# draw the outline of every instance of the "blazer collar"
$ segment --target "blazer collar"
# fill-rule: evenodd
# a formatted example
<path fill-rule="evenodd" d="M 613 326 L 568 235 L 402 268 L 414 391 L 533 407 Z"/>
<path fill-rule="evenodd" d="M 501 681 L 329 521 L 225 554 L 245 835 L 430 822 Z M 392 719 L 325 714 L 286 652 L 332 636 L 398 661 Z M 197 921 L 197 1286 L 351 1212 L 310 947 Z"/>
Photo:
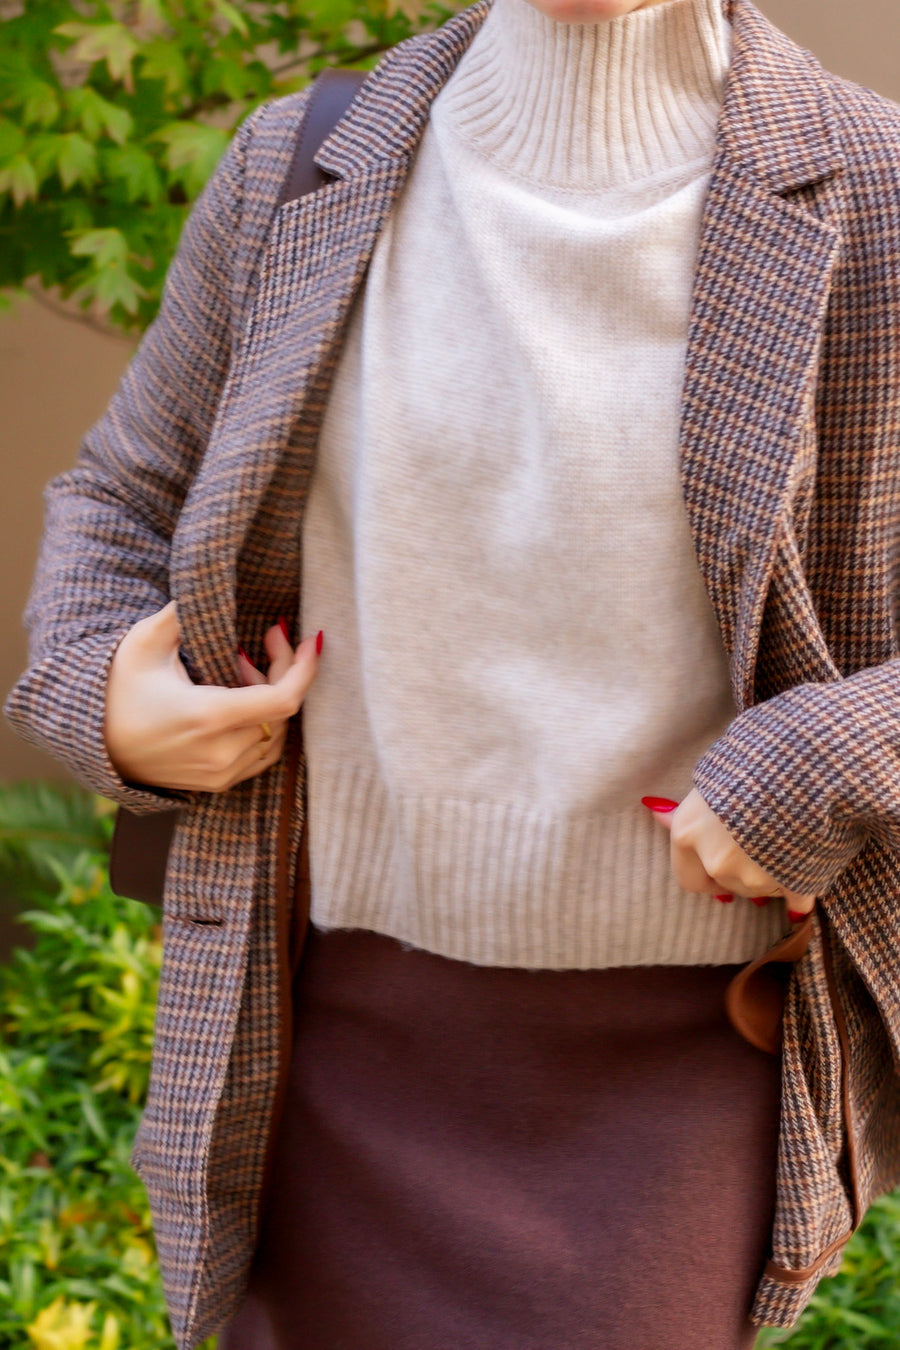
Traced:
<path fill-rule="evenodd" d="M 825 178 L 845 164 L 824 73 L 816 58 L 787 37 L 749 0 L 723 0 L 723 10 L 733 29 L 732 58 L 717 130 L 717 147 L 736 166 L 778 194 Z M 427 121 L 431 103 L 449 77 L 489 13 L 493 0 L 478 0 L 435 31 L 403 42 L 390 50 L 362 86 L 346 115 L 320 148 L 315 161 L 335 178 L 350 178 L 370 171 L 382 160 L 405 160 L 414 153 Z"/>

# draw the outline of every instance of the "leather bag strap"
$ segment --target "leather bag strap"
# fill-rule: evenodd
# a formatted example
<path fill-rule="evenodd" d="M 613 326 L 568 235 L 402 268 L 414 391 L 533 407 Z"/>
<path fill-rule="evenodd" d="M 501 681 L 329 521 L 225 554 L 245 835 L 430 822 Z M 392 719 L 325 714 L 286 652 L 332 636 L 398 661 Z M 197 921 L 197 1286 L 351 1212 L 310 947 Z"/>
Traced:
<path fill-rule="evenodd" d="M 136 814 L 120 805 L 117 811 L 109 858 L 109 880 L 113 894 L 161 906 L 169 851 L 176 826 L 182 815 L 183 807 L 166 811 Z M 304 117 L 298 129 L 290 169 L 285 178 L 275 209 L 318 188 L 330 180 L 315 162 L 314 155 L 347 110 L 367 73 L 326 68 L 315 79 Z"/>
<path fill-rule="evenodd" d="M 366 72 L 350 71 L 327 67 L 319 73 L 315 80 L 304 118 L 298 130 L 294 156 L 289 172 L 285 179 L 276 208 L 315 190 L 329 181 L 328 176 L 315 162 L 314 156 L 346 112 L 366 76 Z"/>

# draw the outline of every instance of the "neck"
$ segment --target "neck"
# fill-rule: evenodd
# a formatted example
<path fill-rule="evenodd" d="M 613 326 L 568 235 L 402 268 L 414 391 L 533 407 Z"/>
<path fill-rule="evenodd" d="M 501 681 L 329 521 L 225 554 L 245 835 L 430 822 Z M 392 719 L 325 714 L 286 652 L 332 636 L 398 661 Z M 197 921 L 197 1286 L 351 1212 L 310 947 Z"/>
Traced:
<path fill-rule="evenodd" d="M 609 19 L 588 23 L 564 23 L 548 17 L 524 0 L 493 0 L 491 11 L 440 97 L 441 111 L 462 135 L 501 169 L 551 186 L 598 189 L 620 187 L 659 175 L 710 155 L 730 61 L 731 29 L 720 0 L 670 0 Z"/>

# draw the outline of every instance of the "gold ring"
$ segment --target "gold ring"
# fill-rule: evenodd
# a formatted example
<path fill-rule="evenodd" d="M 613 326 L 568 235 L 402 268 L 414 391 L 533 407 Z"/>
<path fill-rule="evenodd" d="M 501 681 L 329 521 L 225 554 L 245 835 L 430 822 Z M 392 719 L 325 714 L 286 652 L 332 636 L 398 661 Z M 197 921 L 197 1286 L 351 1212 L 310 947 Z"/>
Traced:
<path fill-rule="evenodd" d="M 273 737 L 269 726 L 267 722 L 264 721 L 260 723 L 263 733 L 261 740 L 263 743 L 268 742 Z"/>

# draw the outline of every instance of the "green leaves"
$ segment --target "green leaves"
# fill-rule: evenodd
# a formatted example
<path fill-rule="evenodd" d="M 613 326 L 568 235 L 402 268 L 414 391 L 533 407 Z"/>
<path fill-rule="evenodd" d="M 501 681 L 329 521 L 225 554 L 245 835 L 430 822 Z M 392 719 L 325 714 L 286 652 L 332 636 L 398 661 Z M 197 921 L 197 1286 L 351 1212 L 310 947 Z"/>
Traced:
<path fill-rule="evenodd" d="M 224 152 L 230 139 L 230 134 L 222 129 L 209 126 L 197 121 L 180 121 L 167 124 L 151 134 L 149 139 L 162 142 L 165 147 L 163 162 L 170 172 L 170 179 L 183 185 L 189 196 L 194 197 L 199 193 Z"/>
<path fill-rule="evenodd" d="M 433 0 L 241 0 L 20 0 L 0 25 L 0 226 L 5 244 L 0 253 L 0 314 L 34 277 L 101 324 L 137 335 L 154 320 L 170 260 L 190 209 L 220 159 L 237 124 L 259 103 L 303 87 L 324 64 L 370 68 L 389 46 L 444 21 L 464 0 L 447 8 Z"/>
<path fill-rule="evenodd" d="M 102 853 L 108 846 L 112 825 L 105 799 L 85 793 L 82 789 L 37 781 L 3 785 L 0 789 L 0 884 L 28 895 L 36 888 L 57 888 L 60 868 L 70 867 L 84 851 Z"/>
<path fill-rule="evenodd" d="M 464 0 L 447 9 L 434 0 L 282 0 L 276 5 L 247 0 L 18 0 L 0 26 L 0 227 L 5 245 L 0 252 L 0 314 L 35 276 L 90 315 L 90 321 L 138 335 L 155 317 L 169 261 L 191 205 L 214 170 L 237 124 L 258 104 L 304 87 L 324 64 L 371 68 L 389 46 L 445 20 Z"/>
<path fill-rule="evenodd" d="M 147 151 L 132 144 L 122 148 L 116 147 L 100 150 L 100 174 L 108 183 L 111 193 L 116 185 L 121 184 L 123 199 L 128 202 L 144 201 L 151 204 L 160 201 L 163 195 L 163 175 L 153 156 Z"/>
<path fill-rule="evenodd" d="M 8 191 L 17 207 L 22 206 L 27 200 L 38 197 L 38 180 L 34 167 L 23 153 L 18 153 L 10 158 L 0 169 L 0 193 Z"/>
<path fill-rule="evenodd" d="M 121 147 L 133 133 L 135 119 L 125 108 L 119 107 L 105 99 L 97 90 L 85 85 L 65 91 L 65 99 L 68 110 L 91 141 L 98 141 L 104 133 Z"/>
<path fill-rule="evenodd" d="M 201 88 L 203 96 L 214 96 L 218 93 L 225 93 L 230 99 L 239 100 L 251 97 L 259 82 L 259 73 L 257 69 L 236 58 L 220 56 L 211 59 L 204 69 L 201 78 Z"/>
<path fill-rule="evenodd" d="M 213 9 L 225 20 L 227 27 L 235 30 L 240 33 L 242 37 L 247 38 L 249 34 L 247 22 L 238 9 L 226 0 L 212 0 Z"/>
<path fill-rule="evenodd" d="M 22 113 L 22 121 L 25 126 L 48 126 L 53 124 L 59 116 L 60 108 L 60 97 L 55 88 L 48 82 L 36 77 L 29 77 L 23 82 L 21 107 Z"/>
<path fill-rule="evenodd" d="M 24 152 L 26 144 L 26 136 L 24 131 L 14 122 L 8 118 L 0 117 L 0 164 Z"/>
<path fill-rule="evenodd" d="M 68 52 L 70 61 L 91 65 L 99 60 L 105 62 L 111 79 L 115 82 L 120 82 L 128 92 L 133 92 L 132 61 L 139 48 L 139 42 L 123 23 L 87 22 L 70 21 L 56 26 L 52 31 L 57 34 L 72 37 L 74 41 Z"/>
<path fill-rule="evenodd" d="M 117 228 L 77 230 L 68 232 L 72 238 L 70 249 L 73 256 L 90 258 L 84 282 L 72 293 L 91 296 L 102 313 L 107 314 L 118 304 L 129 313 L 136 313 L 139 300 L 148 293 L 135 279 L 128 269 L 131 256 L 126 238 Z"/>
<path fill-rule="evenodd" d="M 19 121 L 25 126 L 50 126 L 60 114 L 60 97 L 57 87 L 41 73 L 30 65 L 26 54 L 16 48 L 5 49 L 0 44 L 0 106 L 16 107 L 19 111 Z"/>
<path fill-rule="evenodd" d="M 157 38 L 147 42 L 142 53 L 141 75 L 145 81 L 158 80 L 163 83 L 165 95 L 171 99 L 190 90 L 192 74 L 191 67 L 184 50 L 177 39 L 169 40 Z"/>
<path fill-rule="evenodd" d="M 97 154 L 95 145 L 78 132 L 67 132 L 55 138 L 55 166 L 64 189 L 76 183 L 81 183 L 87 186 L 95 181 L 97 170 Z"/>
<path fill-rule="evenodd" d="M 18 917 L 33 932 L 33 947 L 17 949 L 0 974 L 0 1350 L 174 1350 L 162 1293 L 147 1198 L 128 1161 L 147 1088 L 157 985 L 162 955 L 158 910 L 111 894 L 105 866 L 113 816 L 110 802 L 73 787 L 32 783 L 0 787 L 0 878 L 6 891 L 16 884 L 36 905 Z"/>
<path fill-rule="evenodd" d="M 30 198 L 36 197 L 38 188 L 37 174 L 25 152 L 26 136 L 24 131 L 7 118 L 0 118 L 0 193 L 5 192 L 9 193 L 18 207 Z"/>
<path fill-rule="evenodd" d="M 110 823 L 109 804 L 80 790 L 32 784 L 0 789 L 4 881 L 9 884 L 14 859 L 31 859 L 29 894 L 42 903 L 19 916 L 35 935 L 32 949 L 19 948 L 0 974 L 0 1347 L 37 1346 L 51 1350 L 78 1345 L 94 1350 L 147 1346 L 171 1347 L 145 1193 L 128 1160 L 147 1087 L 156 989 L 162 955 L 157 911 L 111 895 L 106 877 L 106 849 Z"/>

